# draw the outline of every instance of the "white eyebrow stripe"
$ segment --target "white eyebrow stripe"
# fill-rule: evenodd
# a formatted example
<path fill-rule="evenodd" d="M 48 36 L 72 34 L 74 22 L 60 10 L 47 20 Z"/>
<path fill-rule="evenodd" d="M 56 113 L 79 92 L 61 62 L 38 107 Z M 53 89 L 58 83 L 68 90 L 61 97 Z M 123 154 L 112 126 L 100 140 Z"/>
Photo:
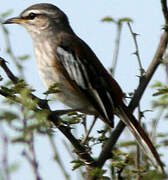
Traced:
<path fill-rule="evenodd" d="M 22 13 L 21 16 L 26 17 L 31 13 L 40 14 L 53 14 L 53 12 L 50 12 L 45 10 L 41 10 L 31 9 L 33 10 L 29 10 Z"/>

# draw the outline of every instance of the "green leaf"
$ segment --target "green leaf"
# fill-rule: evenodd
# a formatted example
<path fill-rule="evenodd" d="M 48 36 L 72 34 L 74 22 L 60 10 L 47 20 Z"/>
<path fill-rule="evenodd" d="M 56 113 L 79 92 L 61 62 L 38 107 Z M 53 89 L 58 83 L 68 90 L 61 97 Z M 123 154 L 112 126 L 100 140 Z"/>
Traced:
<path fill-rule="evenodd" d="M 13 143 L 27 143 L 25 144 L 29 143 L 30 139 L 28 137 L 20 136 L 19 137 L 15 137 L 10 141 Z"/>
<path fill-rule="evenodd" d="M 161 174 L 159 173 L 155 170 L 151 171 L 148 171 L 148 173 L 145 173 L 143 176 L 143 180 L 147 180 L 151 179 L 152 180 L 152 179 L 157 180 L 165 180 L 166 178 L 164 174 Z"/>
<path fill-rule="evenodd" d="M 89 172 L 89 176 L 93 176 L 98 178 L 102 178 L 103 174 L 105 174 L 106 170 L 105 170 L 98 168 L 94 168 L 93 170 Z"/>
<path fill-rule="evenodd" d="M 116 161 L 112 160 L 112 166 L 119 168 L 119 169 L 124 167 L 128 165 L 127 164 L 124 160 Z"/>
<path fill-rule="evenodd" d="M 6 120 L 11 121 L 15 119 L 19 119 L 19 116 L 15 113 L 8 111 L 6 111 L 1 114 L 3 115 L 0 115 L 0 120 Z"/>
<path fill-rule="evenodd" d="M 113 151 L 113 154 L 118 157 L 121 156 L 127 156 L 128 154 L 118 149 L 117 149 Z"/>
<path fill-rule="evenodd" d="M 16 172 L 19 168 L 20 166 L 18 162 L 14 162 L 16 163 L 12 163 L 9 168 L 8 171 L 10 173 Z"/>
<path fill-rule="evenodd" d="M 98 142 L 103 142 L 107 140 L 108 138 L 104 135 L 98 137 Z"/>
<path fill-rule="evenodd" d="M 103 22 L 115 22 L 115 21 L 112 17 L 108 16 L 107 16 L 102 19 L 100 20 Z"/>
<path fill-rule="evenodd" d="M 164 87 L 156 90 L 159 92 L 154 93 L 153 96 L 163 95 L 164 94 L 168 94 L 168 86 L 166 86 Z"/>
<path fill-rule="evenodd" d="M 168 136 L 168 133 L 159 133 L 158 132 L 157 137 L 163 138 Z"/>
<path fill-rule="evenodd" d="M 48 114 L 49 116 L 49 111 L 47 110 L 43 110 L 39 112 L 36 112 L 34 116 L 35 116 L 35 118 L 39 121 L 43 121 L 47 124 L 50 122 L 46 121 Z"/>
<path fill-rule="evenodd" d="M 70 162 L 74 164 L 74 165 L 72 169 L 72 170 L 76 170 L 78 168 L 82 166 L 84 166 L 84 162 L 83 162 L 79 160 L 74 160 Z"/>
<path fill-rule="evenodd" d="M 156 88 L 164 86 L 163 85 L 161 81 L 156 81 L 152 86 L 151 84 L 151 88 Z"/>
<path fill-rule="evenodd" d="M 13 13 L 13 10 L 11 9 L 1 14 L 0 15 L 2 18 L 6 18 L 7 17 Z"/>
<path fill-rule="evenodd" d="M 11 95 L 15 94 L 19 94 L 20 93 L 25 89 L 27 89 L 27 91 L 32 92 L 36 91 L 33 89 L 28 88 L 28 87 L 27 83 L 23 80 L 19 80 L 16 84 L 13 85 L 13 83 L 11 88 L 11 85 L 9 89 L 8 87 L 5 87 L 10 85 L 11 83 L 12 82 L 9 82 L 6 84 L 6 86 L 5 86 L 1 86 L 1 89 L 6 92 L 9 93 L 11 93 Z"/>
<path fill-rule="evenodd" d="M 4 92 L 9 94 L 12 95 L 16 93 L 17 92 L 12 89 L 13 88 L 8 88 L 4 86 L 1 86 L 1 90 L 4 91 Z"/>
<path fill-rule="evenodd" d="M 160 99 L 156 101 L 152 101 L 152 108 L 156 108 L 159 107 L 163 108 L 167 108 L 168 104 L 167 100 L 161 99 Z"/>
<path fill-rule="evenodd" d="M 136 145 L 136 142 L 134 141 L 125 141 L 127 142 L 123 142 L 119 143 L 120 148 L 121 147 L 125 147 L 134 146 Z"/>
<path fill-rule="evenodd" d="M 24 61 L 30 58 L 30 55 L 23 55 L 25 56 L 21 56 L 17 57 L 19 60 Z"/>
<path fill-rule="evenodd" d="M 125 18 L 120 18 L 118 21 L 118 23 L 129 22 L 133 22 L 133 20 L 132 19 L 128 17 L 123 17 Z"/>
<path fill-rule="evenodd" d="M 68 124 L 68 125 L 71 124 L 77 124 L 81 122 L 83 120 L 84 116 L 85 115 L 75 112 L 70 112 L 72 113 L 68 113 L 67 116 L 63 117 L 63 123 Z"/>
<path fill-rule="evenodd" d="M 60 92 L 59 85 L 60 87 L 59 83 L 55 83 L 51 86 L 50 87 L 46 92 L 43 93 L 46 95 L 58 93 Z"/>

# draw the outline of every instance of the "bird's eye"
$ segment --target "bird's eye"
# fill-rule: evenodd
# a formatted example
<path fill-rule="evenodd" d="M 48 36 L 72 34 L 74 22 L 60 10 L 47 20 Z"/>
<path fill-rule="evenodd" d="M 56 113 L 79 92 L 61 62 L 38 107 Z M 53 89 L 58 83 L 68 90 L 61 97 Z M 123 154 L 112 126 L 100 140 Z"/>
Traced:
<path fill-rule="evenodd" d="M 28 16 L 29 19 L 34 19 L 37 15 L 34 13 L 30 13 Z"/>

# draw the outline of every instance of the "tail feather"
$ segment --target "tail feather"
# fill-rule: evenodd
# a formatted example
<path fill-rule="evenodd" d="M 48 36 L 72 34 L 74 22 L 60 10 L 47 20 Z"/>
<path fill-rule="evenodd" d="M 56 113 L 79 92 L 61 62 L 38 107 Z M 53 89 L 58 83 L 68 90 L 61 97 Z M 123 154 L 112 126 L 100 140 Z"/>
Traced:
<path fill-rule="evenodd" d="M 159 171 L 163 173 L 164 173 L 163 163 L 161 162 L 160 157 L 156 150 L 151 141 L 143 129 L 140 124 L 132 114 L 128 108 L 123 104 L 123 105 L 118 107 L 117 110 L 117 116 L 125 123 L 128 128 L 132 133 L 136 139 L 138 143 L 148 157 L 151 161 L 154 166 L 159 168 Z"/>

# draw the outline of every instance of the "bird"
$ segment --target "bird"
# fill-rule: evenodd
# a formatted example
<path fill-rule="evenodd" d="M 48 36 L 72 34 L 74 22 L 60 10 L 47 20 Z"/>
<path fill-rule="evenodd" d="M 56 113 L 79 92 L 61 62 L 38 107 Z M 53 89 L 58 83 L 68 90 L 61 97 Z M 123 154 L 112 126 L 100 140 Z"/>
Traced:
<path fill-rule="evenodd" d="M 57 84 L 61 92 L 55 94 L 58 100 L 72 109 L 77 109 L 83 113 L 97 116 L 112 128 L 114 127 L 113 116 L 116 115 L 123 121 L 135 138 L 141 148 L 151 161 L 153 165 L 163 172 L 164 170 L 163 164 L 157 151 L 148 136 L 130 110 L 125 104 L 124 100 L 125 96 L 122 90 L 117 82 L 105 68 L 91 48 L 80 38 L 75 33 L 71 27 L 67 15 L 60 9 L 53 4 L 45 3 L 41 3 L 32 5 L 23 11 L 18 17 L 14 17 L 6 20 L 3 24 L 11 24 L 15 23 L 23 26 L 29 33 L 33 41 L 34 49 L 38 70 L 43 82 L 47 88 Z"/>

